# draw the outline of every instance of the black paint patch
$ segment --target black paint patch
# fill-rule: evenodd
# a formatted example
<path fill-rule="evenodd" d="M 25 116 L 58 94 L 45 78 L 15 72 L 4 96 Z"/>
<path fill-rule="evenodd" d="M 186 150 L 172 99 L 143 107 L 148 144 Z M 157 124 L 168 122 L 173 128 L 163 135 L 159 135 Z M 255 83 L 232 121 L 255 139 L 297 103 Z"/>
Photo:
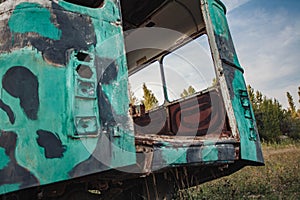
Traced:
<path fill-rule="evenodd" d="M 202 157 L 202 148 L 201 148 L 198 146 L 190 146 L 187 151 L 186 154 L 186 159 L 187 163 L 196 163 L 203 162 Z"/>
<path fill-rule="evenodd" d="M 223 63 L 223 72 L 226 78 L 226 81 L 228 88 L 231 100 L 235 98 L 235 96 L 233 84 L 234 79 L 235 75 L 235 73 L 237 69 L 225 63 Z"/>
<path fill-rule="evenodd" d="M 109 169 L 109 167 L 102 163 L 96 158 L 92 155 L 88 158 L 88 159 L 80 163 L 73 168 L 69 173 L 70 177 L 72 177 L 76 178 L 84 175 L 91 174 L 103 171 Z"/>
<path fill-rule="evenodd" d="M 62 66 L 68 63 L 67 50 L 71 49 L 79 51 L 83 50 L 87 51 L 90 46 L 94 46 L 96 43 L 96 37 L 93 24 L 91 18 L 89 16 L 71 12 L 66 10 L 62 7 L 52 1 L 52 9 L 49 9 L 51 13 L 51 21 L 61 32 L 61 38 L 58 40 L 48 38 L 32 32 L 24 33 L 12 33 L 8 26 L 8 22 L 7 20 L 2 23 L 7 25 L 2 27 L 1 26 L 0 41 L 0 52 L 9 52 L 13 49 L 16 49 L 25 47 L 32 46 L 39 50 L 42 54 L 44 59 L 49 63 Z"/>
<path fill-rule="evenodd" d="M 11 95 L 16 98 L 20 98 L 20 105 L 22 109 L 23 109 L 27 117 L 32 120 L 36 120 L 39 107 L 39 98 L 38 89 L 39 85 L 37 77 L 28 69 L 22 66 L 16 66 L 11 68 L 7 71 L 3 77 L 2 82 L 3 88 Z"/>
<path fill-rule="evenodd" d="M 105 58 L 101 58 L 97 56 L 95 58 L 95 62 L 97 74 L 97 81 L 101 84 L 98 84 L 97 89 L 99 112 L 100 120 L 102 124 L 102 126 L 113 126 L 116 124 L 115 117 L 117 116 L 114 111 L 112 106 L 107 96 L 102 90 L 102 84 L 110 84 L 113 80 L 117 79 L 118 69 L 115 63 L 112 59 Z"/>
<path fill-rule="evenodd" d="M 38 145 L 44 148 L 45 152 L 45 157 L 48 158 L 61 158 L 63 157 L 63 153 L 66 151 L 66 146 L 64 145 L 62 145 L 62 143 L 57 133 L 55 134 L 51 132 L 43 130 L 38 130 L 37 133 L 38 136 L 37 141 Z"/>
<path fill-rule="evenodd" d="M 57 26 L 61 30 L 62 34 L 60 40 L 56 40 L 46 39 L 42 37 L 38 38 L 31 38 L 30 40 L 33 46 L 43 53 L 44 58 L 49 61 L 56 64 L 62 65 L 66 65 L 67 61 L 66 53 L 68 49 L 83 50 L 88 50 L 89 46 L 96 44 L 96 38 L 91 18 L 89 16 L 70 13 L 71 12 L 66 11 L 55 3 L 52 3 L 53 13 L 55 15 Z"/>
<path fill-rule="evenodd" d="M 97 74 L 97 80 L 98 84 L 97 88 L 97 92 L 99 111 L 100 120 L 103 126 L 107 127 L 116 125 L 116 121 L 121 122 L 122 122 L 123 125 L 128 123 L 124 123 L 129 121 L 128 116 L 128 115 L 117 115 L 107 96 L 103 91 L 102 89 L 102 85 L 106 85 L 113 84 L 114 81 L 116 81 L 119 72 L 119 68 L 115 60 L 107 58 L 95 56 L 95 63 Z M 124 127 L 125 129 L 128 127 Z"/>
<path fill-rule="evenodd" d="M 232 40 L 231 36 L 229 33 L 229 38 L 226 38 L 217 34 L 215 34 L 217 46 L 218 46 L 221 58 L 222 59 L 227 60 L 229 62 L 234 63 L 234 57 L 236 54 L 234 46 Z"/>
<path fill-rule="evenodd" d="M 114 60 L 106 58 L 101 58 L 97 56 L 96 55 L 95 62 L 97 73 L 98 78 L 96 79 L 102 84 L 112 84 L 110 83 L 114 80 L 116 80 L 118 73 L 119 70 L 117 64 Z"/>
<path fill-rule="evenodd" d="M 102 87 L 98 84 L 97 91 L 98 100 L 99 112 L 100 120 L 102 124 L 102 126 L 113 126 L 116 124 L 115 120 L 115 116 L 117 116 L 113 110 L 113 108 L 106 94 L 102 91 Z"/>
<path fill-rule="evenodd" d="M 12 184 L 20 184 L 20 189 L 31 186 L 38 185 L 39 183 L 36 177 L 30 172 L 25 168 L 19 165 L 16 160 L 15 156 L 15 152 L 17 140 L 17 134 L 13 132 L 11 132 L 1 131 L 0 136 L 0 147 L 4 148 L 5 149 L 5 153 L 10 159 L 10 160 L 6 167 L 5 167 L 1 170 L 0 171 L 0 187 L 1 185 Z"/>
<path fill-rule="evenodd" d="M 111 62 L 113 63 L 110 63 L 108 67 L 105 70 L 100 79 L 101 83 L 104 84 L 110 84 L 113 79 L 114 81 L 117 77 L 118 73 L 118 65 L 117 67 L 116 62 Z"/>
<path fill-rule="evenodd" d="M 15 116 L 11 108 L 0 99 L 0 109 L 1 109 L 5 112 L 6 112 L 7 115 L 11 124 L 14 124 L 15 120 Z"/>

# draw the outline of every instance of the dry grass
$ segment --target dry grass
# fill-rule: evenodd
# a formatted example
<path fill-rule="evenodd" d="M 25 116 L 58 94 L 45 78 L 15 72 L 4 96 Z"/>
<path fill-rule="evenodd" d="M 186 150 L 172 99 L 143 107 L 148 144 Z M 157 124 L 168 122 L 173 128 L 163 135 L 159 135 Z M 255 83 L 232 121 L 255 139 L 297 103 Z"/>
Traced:
<path fill-rule="evenodd" d="M 227 177 L 212 181 L 193 188 L 191 188 L 185 191 L 181 191 L 181 199 L 257 199 L 300 199 L 300 143 L 293 143 L 295 144 L 275 145 L 263 145 L 263 149 L 265 161 L 265 167 L 247 167 Z"/>

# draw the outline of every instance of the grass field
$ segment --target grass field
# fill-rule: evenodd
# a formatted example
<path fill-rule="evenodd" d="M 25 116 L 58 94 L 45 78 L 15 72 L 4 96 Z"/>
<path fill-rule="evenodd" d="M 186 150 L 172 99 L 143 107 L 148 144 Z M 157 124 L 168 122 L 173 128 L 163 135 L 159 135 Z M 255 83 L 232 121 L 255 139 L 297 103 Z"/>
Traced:
<path fill-rule="evenodd" d="M 206 183 L 180 192 L 179 199 L 236 199 L 284 199 L 295 200 L 300 198 L 300 143 L 295 143 L 291 144 L 271 145 L 263 144 L 263 151 L 265 162 L 265 166 L 261 167 L 246 167 L 239 171 L 229 176 Z"/>

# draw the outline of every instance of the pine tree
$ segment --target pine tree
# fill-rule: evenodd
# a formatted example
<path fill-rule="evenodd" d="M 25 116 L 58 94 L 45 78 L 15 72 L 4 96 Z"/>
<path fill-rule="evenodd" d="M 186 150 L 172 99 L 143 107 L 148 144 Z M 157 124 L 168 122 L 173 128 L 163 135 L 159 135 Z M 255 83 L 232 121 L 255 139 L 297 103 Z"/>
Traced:
<path fill-rule="evenodd" d="M 298 101 L 300 105 L 300 85 L 298 88 Z M 300 108 L 299 110 L 298 108 L 297 113 L 299 119 L 300 121 Z"/>
<path fill-rule="evenodd" d="M 254 91 L 254 90 L 249 84 L 247 87 L 250 101 L 252 102 L 252 105 L 255 116 L 258 129 L 258 133 L 259 132 L 262 139 L 267 142 L 278 142 L 280 137 L 280 135 L 282 135 L 281 129 L 282 125 L 281 124 L 283 117 L 283 113 L 282 108 L 280 104 L 276 99 L 274 100 L 270 99 L 265 96 L 259 91 L 258 90 Z"/>
<path fill-rule="evenodd" d="M 133 91 L 132 90 L 130 83 L 128 84 L 128 88 L 129 100 L 131 105 L 136 105 L 138 102 L 137 98 L 135 96 Z"/>
<path fill-rule="evenodd" d="M 279 136 L 282 135 L 280 127 L 281 107 L 277 100 L 268 99 L 265 95 L 263 98 L 259 108 L 261 116 L 261 121 L 262 123 L 260 127 L 259 127 L 261 136 L 265 141 L 278 142 L 279 140 Z"/>
<path fill-rule="evenodd" d="M 288 92 L 286 93 L 287 97 L 289 106 L 289 110 L 293 116 L 296 112 L 296 109 L 293 99 L 292 95 Z"/>
<path fill-rule="evenodd" d="M 247 87 L 248 95 L 249 93 L 249 98 L 252 103 L 252 104 L 256 104 L 255 96 L 254 91 L 254 90 L 249 84 Z M 253 106 L 254 108 L 254 105 Z"/>
<path fill-rule="evenodd" d="M 298 98 L 299 100 L 298 100 L 300 104 L 300 86 L 298 88 Z"/>
<path fill-rule="evenodd" d="M 153 109 L 153 108 L 158 106 L 158 101 L 157 99 L 151 90 L 148 89 L 145 83 L 143 83 L 143 94 L 144 92 L 142 103 L 144 104 L 146 111 Z"/>
<path fill-rule="evenodd" d="M 257 90 L 256 92 L 256 96 L 255 100 L 256 98 L 256 103 L 259 110 L 261 103 L 262 105 L 263 100 L 263 96 L 261 92 Z"/>
<path fill-rule="evenodd" d="M 182 93 L 180 95 L 182 98 L 188 96 L 188 92 L 185 88 Z"/>
<path fill-rule="evenodd" d="M 188 87 L 188 92 L 190 95 L 195 93 L 197 91 L 191 86 Z"/>
<path fill-rule="evenodd" d="M 217 86 L 218 84 L 217 78 L 213 78 L 212 82 L 212 86 Z"/>
<path fill-rule="evenodd" d="M 195 93 L 197 91 L 191 86 L 187 87 L 189 88 L 183 90 L 183 91 L 180 95 L 182 98 L 185 97 L 189 96 Z"/>

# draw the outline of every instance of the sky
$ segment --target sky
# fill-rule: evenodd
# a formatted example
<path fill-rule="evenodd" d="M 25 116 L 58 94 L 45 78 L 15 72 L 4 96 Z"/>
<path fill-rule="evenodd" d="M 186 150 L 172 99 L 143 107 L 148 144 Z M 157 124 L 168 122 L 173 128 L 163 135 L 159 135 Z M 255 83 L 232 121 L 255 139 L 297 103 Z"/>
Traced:
<path fill-rule="evenodd" d="M 300 0 L 222 0 L 227 9 L 227 19 L 235 47 L 240 63 L 245 70 L 244 76 L 247 84 L 249 84 L 256 90 L 260 91 L 269 98 L 276 98 L 286 109 L 287 103 L 286 92 L 290 92 L 294 99 L 295 105 L 300 108 L 298 93 L 298 87 L 300 84 Z M 179 98 L 182 91 L 191 85 L 199 91 L 211 86 L 213 78 L 215 77 L 212 65 L 211 55 L 208 49 L 207 38 L 201 37 L 194 42 L 190 43 L 164 59 L 165 76 L 168 88 L 169 97 L 170 101 Z M 162 104 L 163 96 L 159 71 L 159 64 L 155 63 L 151 69 L 146 68 L 142 73 L 147 74 L 147 77 L 138 75 L 130 77 L 136 81 L 131 86 L 133 91 L 139 99 L 142 99 L 142 84 L 145 82 L 148 87 L 152 90 Z"/>
<path fill-rule="evenodd" d="M 300 0 L 222 0 L 227 8 L 227 18 L 234 44 L 241 64 L 245 70 L 245 77 L 247 84 L 249 84 L 255 89 L 260 91 L 269 98 L 275 98 L 280 101 L 283 107 L 287 107 L 287 103 L 286 92 L 290 92 L 294 99 L 296 106 L 300 108 L 298 95 L 297 91 L 300 84 Z"/>

